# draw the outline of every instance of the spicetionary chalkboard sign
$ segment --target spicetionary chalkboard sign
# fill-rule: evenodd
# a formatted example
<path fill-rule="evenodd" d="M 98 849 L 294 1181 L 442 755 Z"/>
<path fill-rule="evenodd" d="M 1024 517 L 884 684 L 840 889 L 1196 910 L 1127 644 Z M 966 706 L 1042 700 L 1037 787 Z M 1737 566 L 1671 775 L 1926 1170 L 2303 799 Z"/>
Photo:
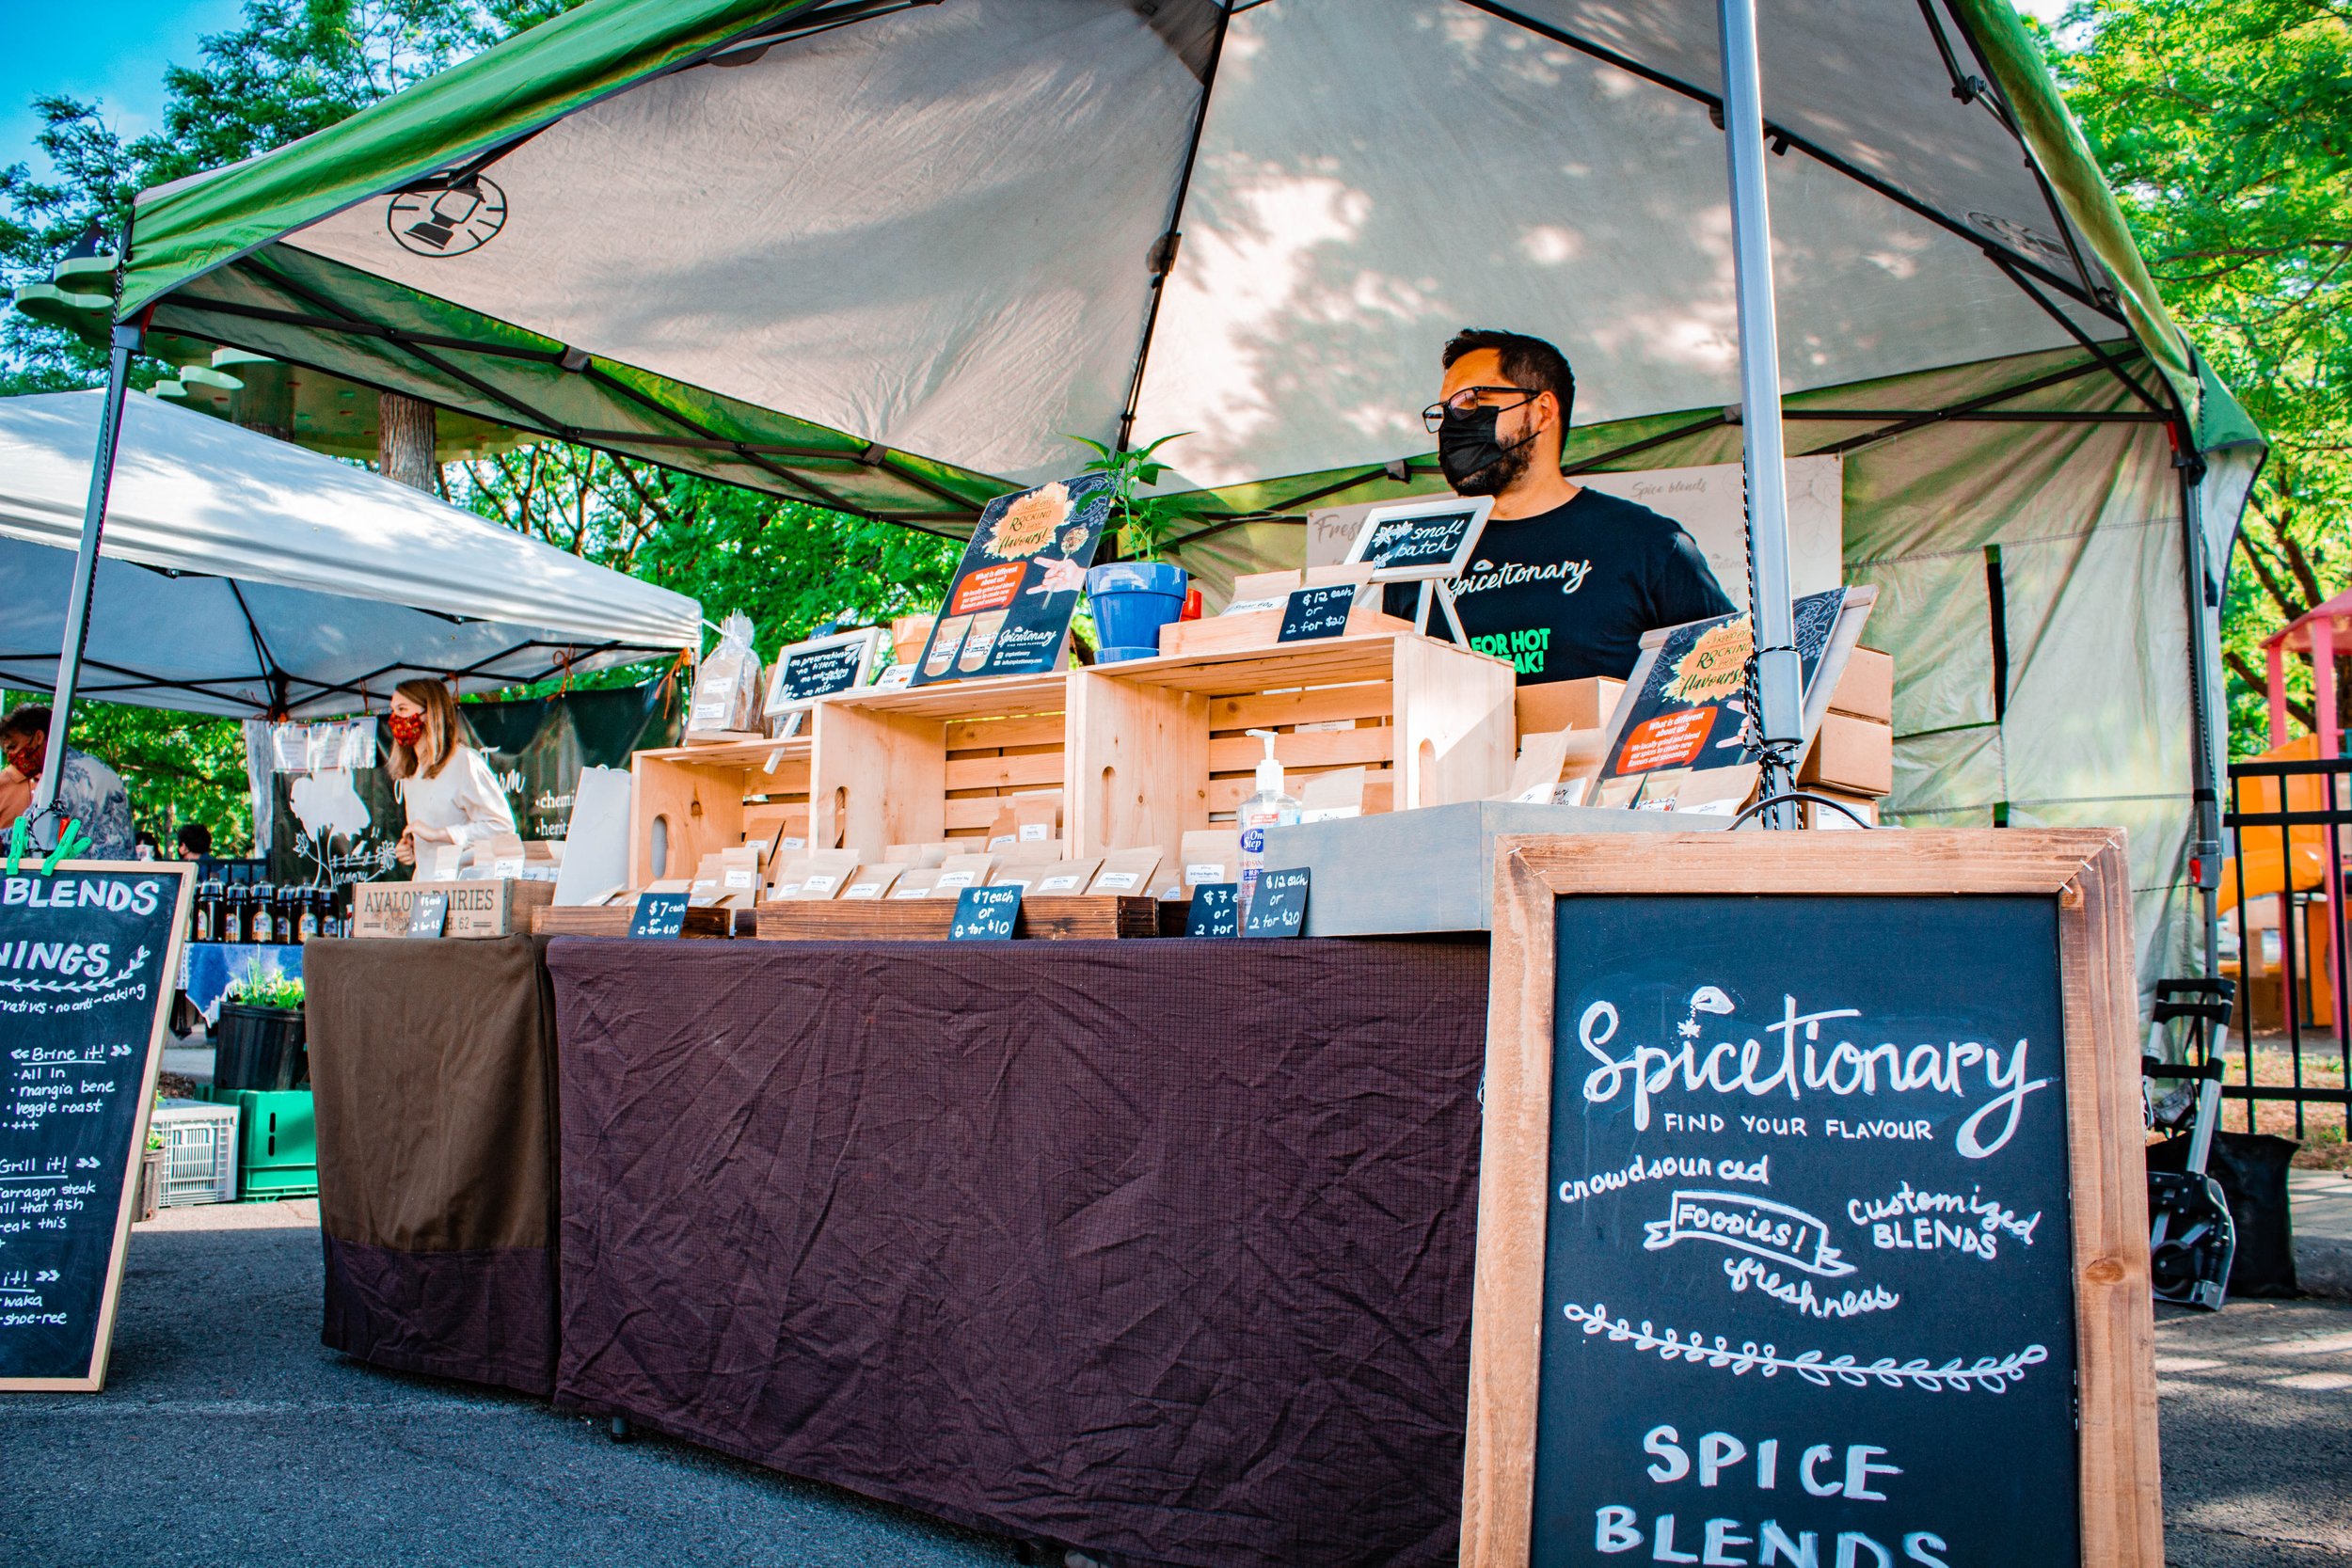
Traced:
<path fill-rule="evenodd" d="M 1966 1564 L 2161 1564 L 2162 1556 L 2128 879 L 2120 831 L 1815 836 L 1792 832 L 1500 840 L 1462 1562 L 1471 1568 L 1655 1561 L 1952 1568 Z"/>
<path fill-rule="evenodd" d="M 1104 474 L 1089 474 L 996 498 L 984 508 L 911 679 L 914 686 L 977 676 L 1046 673 L 1056 669 L 1110 507 L 1111 479 Z"/>
<path fill-rule="evenodd" d="M 819 698 L 862 688 L 869 680 L 882 629 L 869 627 L 787 645 L 780 649 L 772 668 L 763 711 L 771 717 L 808 707 Z"/>
<path fill-rule="evenodd" d="M 635 902 L 628 935 L 633 938 L 672 939 L 681 937 L 691 895 L 686 892 L 645 892 L 639 895 Z"/>
<path fill-rule="evenodd" d="M 192 890 L 193 865 L 68 862 L 52 874 L 0 877 L 0 1065 L 5 1067 L 7 1098 L 0 1105 L 0 1389 L 95 1390 L 103 1386 L 164 1033 Z"/>

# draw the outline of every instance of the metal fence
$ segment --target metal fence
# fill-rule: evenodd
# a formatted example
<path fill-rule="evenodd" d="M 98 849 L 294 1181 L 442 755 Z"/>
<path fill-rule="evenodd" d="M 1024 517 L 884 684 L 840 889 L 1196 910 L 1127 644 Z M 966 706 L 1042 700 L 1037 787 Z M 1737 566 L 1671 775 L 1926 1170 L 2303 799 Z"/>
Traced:
<path fill-rule="evenodd" d="M 2228 809 L 2223 817 L 2231 859 L 2223 888 L 2235 901 L 2224 919 L 2223 973 L 2236 977 L 2245 1055 L 2243 1081 L 2224 1084 L 2224 1096 L 2245 1102 L 2247 1130 L 2255 1129 L 2257 1101 L 2293 1101 L 2296 1137 L 2304 1138 L 2310 1107 L 2333 1105 L 2352 1122 L 2352 1018 L 2347 1018 L 2347 892 L 2344 849 L 2352 843 L 2352 757 L 2304 761 L 2248 761 L 2230 765 Z M 2307 1081 L 2312 1065 L 2333 1065 L 2335 1085 Z M 2225 939 L 2235 935 L 2233 957 Z"/>

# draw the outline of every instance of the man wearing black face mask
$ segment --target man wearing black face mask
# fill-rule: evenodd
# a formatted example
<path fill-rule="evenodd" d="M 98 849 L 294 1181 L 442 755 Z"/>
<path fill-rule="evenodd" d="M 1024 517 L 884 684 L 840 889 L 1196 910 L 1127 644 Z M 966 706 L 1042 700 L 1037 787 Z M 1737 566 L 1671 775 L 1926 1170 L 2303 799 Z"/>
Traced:
<path fill-rule="evenodd" d="M 1637 504 L 1576 485 L 1560 473 L 1561 454 L 1574 398 L 1573 375 L 1559 350 L 1540 339 L 1500 331 L 1469 329 L 1446 343 L 1441 400 L 1425 412 L 1445 477 L 1457 495 L 1495 497 L 1495 506 L 1467 572 L 1453 586 L 1471 645 L 1516 663 L 1521 685 L 1629 673 L 1638 657 L 1640 637 L 1647 630 L 1729 612 L 1734 609 L 1690 535 L 1673 521 Z M 1410 591 L 1391 590 L 1391 612 L 1410 614 Z"/>

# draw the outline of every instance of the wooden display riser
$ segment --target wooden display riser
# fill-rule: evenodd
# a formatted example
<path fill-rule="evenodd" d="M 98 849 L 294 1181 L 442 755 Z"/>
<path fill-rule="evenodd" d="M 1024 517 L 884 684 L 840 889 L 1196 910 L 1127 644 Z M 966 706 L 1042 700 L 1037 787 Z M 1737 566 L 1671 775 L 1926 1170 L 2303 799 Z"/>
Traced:
<path fill-rule="evenodd" d="M 1405 809 L 1487 798 L 1507 786 L 1515 755 L 1514 672 L 1503 660 L 1415 635 L 1382 632 L 1290 645 L 1137 660 L 1071 673 L 1071 778 L 1065 806 L 1065 835 L 1073 854 L 1090 855 L 1134 845 L 1177 846 L 1184 832 L 1229 819 L 1251 790 L 1263 746 L 1245 731 L 1266 727 L 1283 732 L 1276 747 L 1293 794 L 1313 773 L 1359 765 L 1368 768 L 1368 808 Z"/>
<path fill-rule="evenodd" d="M 635 912 L 634 899 L 608 906 L 544 907 L 533 911 L 532 931 L 538 936 L 572 935 L 627 937 Z M 723 939 L 735 936 L 738 911 L 727 908 L 699 906 L 687 909 L 680 937 L 699 939 Z"/>
<path fill-rule="evenodd" d="M 764 941 L 888 941 L 947 940 L 959 901 L 953 897 L 898 900 L 786 900 L 758 905 L 755 937 Z M 1022 903 L 1014 928 L 1014 939 L 1059 940 L 1157 937 L 1161 932 L 1159 904 L 1150 897 L 1084 895 L 1027 898 Z"/>
<path fill-rule="evenodd" d="M 644 751 L 633 753 L 630 813 L 629 884 L 641 887 L 660 879 L 691 877 L 704 855 L 752 842 L 769 845 L 787 820 L 809 810 L 812 742 L 805 735 L 787 739 L 761 738 Z"/>
<path fill-rule="evenodd" d="M 1009 795 L 1063 792 L 1066 769 L 1064 718 L 1068 677 L 1059 673 L 1038 676 L 1008 676 L 886 692 L 864 692 L 827 699 L 815 706 L 812 774 L 812 848 L 848 847 L 877 853 L 886 845 L 970 838 L 977 850 Z"/>

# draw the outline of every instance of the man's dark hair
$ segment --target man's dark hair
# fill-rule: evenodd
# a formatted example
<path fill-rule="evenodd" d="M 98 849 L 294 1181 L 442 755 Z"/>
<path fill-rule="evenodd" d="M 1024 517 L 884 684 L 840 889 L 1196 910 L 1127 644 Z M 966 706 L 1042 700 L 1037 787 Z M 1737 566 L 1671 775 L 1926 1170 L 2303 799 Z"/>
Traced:
<path fill-rule="evenodd" d="M 179 827 L 176 835 L 176 843 L 183 851 L 198 857 L 210 855 L 213 846 L 213 835 L 208 826 L 199 822 L 191 822 Z"/>
<path fill-rule="evenodd" d="M 1552 392 L 1560 404 L 1564 437 L 1573 408 L 1575 383 L 1571 368 L 1562 352 L 1549 341 L 1532 336 L 1495 329 L 1464 328 L 1446 343 L 1441 355 L 1441 369 L 1451 369 L 1461 356 L 1483 350 L 1498 351 L 1502 374 L 1513 385 L 1532 390 Z"/>
<path fill-rule="evenodd" d="M 19 706 L 0 718 L 0 743 L 13 742 L 38 736 L 46 737 L 51 722 L 51 708 L 45 705 L 35 704 Z"/>

